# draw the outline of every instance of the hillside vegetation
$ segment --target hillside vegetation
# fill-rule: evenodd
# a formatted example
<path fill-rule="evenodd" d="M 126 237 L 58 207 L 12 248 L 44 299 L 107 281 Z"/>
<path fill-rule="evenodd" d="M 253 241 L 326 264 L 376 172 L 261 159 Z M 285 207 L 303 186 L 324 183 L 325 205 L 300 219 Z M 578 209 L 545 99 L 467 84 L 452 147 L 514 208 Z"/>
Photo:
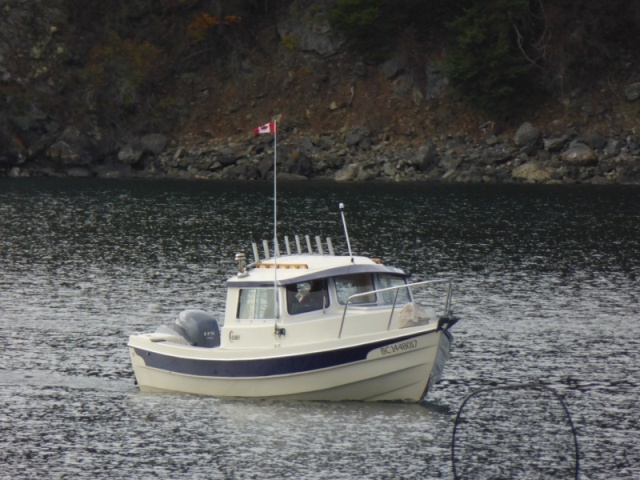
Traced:
<path fill-rule="evenodd" d="M 134 136 L 158 132 L 175 141 L 245 139 L 252 128 L 275 117 L 290 135 L 347 131 L 361 125 L 382 139 L 419 144 L 426 138 L 463 137 L 474 138 L 514 131 L 524 121 L 532 121 L 542 129 L 586 129 L 604 135 L 626 134 L 636 127 L 640 105 L 634 98 L 634 85 L 640 84 L 640 3 L 621 0 L 367 0 L 306 1 L 302 0 L 86 0 L 80 3 L 72 0 L 5 0 L 0 27 L 0 169 L 79 153 L 50 150 L 61 139 L 74 150 L 86 151 L 101 162 L 113 157 Z"/>

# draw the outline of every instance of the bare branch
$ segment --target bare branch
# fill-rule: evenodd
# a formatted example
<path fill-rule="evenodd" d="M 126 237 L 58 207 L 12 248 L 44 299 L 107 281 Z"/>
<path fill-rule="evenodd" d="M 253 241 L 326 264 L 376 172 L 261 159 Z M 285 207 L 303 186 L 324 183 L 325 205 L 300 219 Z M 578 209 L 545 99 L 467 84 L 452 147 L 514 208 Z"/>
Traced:
<path fill-rule="evenodd" d="M 538 68 L 542 68 L 540 65 L 527 54 L 523 46 L 524 37 L 520 32 L 517 27 L 515 23 L 511 23 L 516 33 L 517 37 L 517 39 L 518 47 L 523 55 L 527 61 L 531 63 L 534 66 Z"/>

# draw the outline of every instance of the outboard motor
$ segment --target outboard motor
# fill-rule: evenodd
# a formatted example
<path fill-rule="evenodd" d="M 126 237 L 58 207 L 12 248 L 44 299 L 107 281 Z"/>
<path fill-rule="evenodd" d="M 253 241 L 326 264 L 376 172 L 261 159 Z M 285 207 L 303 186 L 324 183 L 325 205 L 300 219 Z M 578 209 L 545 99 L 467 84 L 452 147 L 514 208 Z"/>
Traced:
<path fill-rule="evenodd" d="M 180 312 L 178 317 L 175 322 L 176 329 L 191 345 L 201 347 L 212 348 L 220 346 L 220 329 L 217 320 L 204 311 L 191 309 Z"/>

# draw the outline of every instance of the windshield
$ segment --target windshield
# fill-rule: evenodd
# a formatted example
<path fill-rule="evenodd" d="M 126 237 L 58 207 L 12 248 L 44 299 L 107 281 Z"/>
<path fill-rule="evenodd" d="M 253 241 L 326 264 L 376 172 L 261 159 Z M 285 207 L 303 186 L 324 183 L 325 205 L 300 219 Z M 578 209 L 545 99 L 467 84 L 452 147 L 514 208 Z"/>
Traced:
<path fill-rule="evenodd" d="M 398 289 L 381 292 L 382 300 L 384 304 L 393 304 L 395 300 L 395 305 L 403 305 L 410 302 L 409 288 L 398 288 Z M 403 276 L 388 274 L 378 274 L 378 280 L 379 288 L 382 289 L 400 286 L 406 284 L 405 278 Z"/>
<path fill-rule="evenodd" d="M 374 290 L 371 274 L 355 274 L 336 277 L 335 280 L 336 290 L 338 302 L 343 305 L 344 305 L 349 297 L 353 295 Z M 376 299 L 376 294 L 369 294 L 352 299 L 351 304 L 358 304 L 375 303 Z"/>

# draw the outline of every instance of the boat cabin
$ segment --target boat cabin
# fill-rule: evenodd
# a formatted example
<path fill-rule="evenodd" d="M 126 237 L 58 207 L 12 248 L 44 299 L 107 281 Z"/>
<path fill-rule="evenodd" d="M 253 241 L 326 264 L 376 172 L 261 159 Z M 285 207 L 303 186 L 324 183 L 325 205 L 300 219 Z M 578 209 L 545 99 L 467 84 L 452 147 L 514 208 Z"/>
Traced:
<path fill-rule="evenodd" d="M 319 337 L 333 339 L 348 335 L 356 335 L 397 328 L 398 318 L 404 306 L 412 302 L 410 289 L 401 287 L 407 284 L 407 276 L 402 270 L 384 265 L 379 261 L 360 256 L 341 256 L 316 253 L 300 253 L 259 260 L 247 267 L 241 264 L 240 272 L 228 280 L 227 307 L 221 336 L 222 346 L 240 348 L 244 337 L 253 348 L 265 341 L 261 331 L 275 338 L 270 344 L 277 345 L 283 342 L 300 342 L 317 341 Z M 353 319 L 362 316 L 361 323 Z M 262 337 L 259 343 L 255 335 Z"/>
<path fill-rule="evenodd" d="M 304 318 L 304 314 L 332 311 L 337 309 L 342 311 L 350 297 L 358 295 L 350 300 L 349 304 L 355 306 L 382 307 L 394 305 L 401 306 L 410 301 L 408 289 L 393 291 L 386 290 L 378 293 L 370 293 L 375 290 L 386 289 L 406 284 L 406 277 L 403 273 L 371 270 L 358 273 L 349 273 L 349 267 L 345 267 L 343 273 L 335 271 L 332 276 L 324 276 L 326 272 L 319 271 L 316 278 L 307 276 L 280 279 L 276 280 L 279 293 L 274 292 L 274 285 L 259 280 L 253 281 L 246 279 L 239 281 L 230 280 L 228 284 L 229 290 L 228 302 L 229 308 L 225 317 L 225 323 L 232 323 L 236 321 L 259 322 L 280 320 L 291 321 Z M 281 308 L 276 316 L 276 302 Z"/>

